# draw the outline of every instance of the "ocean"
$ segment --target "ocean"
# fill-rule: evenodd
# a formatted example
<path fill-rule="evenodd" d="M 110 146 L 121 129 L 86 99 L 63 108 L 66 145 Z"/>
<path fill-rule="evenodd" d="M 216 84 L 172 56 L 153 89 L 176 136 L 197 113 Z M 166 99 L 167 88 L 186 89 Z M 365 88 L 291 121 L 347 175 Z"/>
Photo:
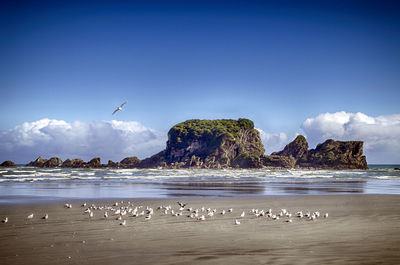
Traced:
<path fill-rule="evenodd" d="M 317 195 L 340 194 L 400 194 L 400 171 L 396 170 L 400 165 L 369 165 L 369 170 L 302 170 L 298 169 L 270 170 L 259 169 L 249 170 L 226 169 L 222 170 L 200 169 L 78 169 L 64 168 L 38 168 L 21 166 L 0 169 L 0 203 L 16 203 L 20 201 L 33 200 L 94 198 L 160 198 L 183 197 L 227 197 L 285 195 Z"/>

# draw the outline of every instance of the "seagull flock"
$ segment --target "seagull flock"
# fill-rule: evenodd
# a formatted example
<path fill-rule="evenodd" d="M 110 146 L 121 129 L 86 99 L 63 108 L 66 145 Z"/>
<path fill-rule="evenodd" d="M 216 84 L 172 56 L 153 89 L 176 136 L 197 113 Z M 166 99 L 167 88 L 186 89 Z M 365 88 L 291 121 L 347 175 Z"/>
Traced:
<path fill-rule="evenodd" d="M 128 202 L 120 201 L 121 202 L 116 202 L 112 205 L 104 205 L 100 206 L 93 204 L 89 205 L 85 202 L 80 207 L 85 208 L 82 215 L 87 215 L 89 219 L 94 219 L 96 211 L 104 213 L 102 219 L 111 219 L 113 218 L 118 221 L 121 226 L 126 226 L 128 217 L 137 218 L 143 217 L 145 221 L 150 221 L 155 213 L 155 211 L 149 206 L 135 205 L 129 201 Z M 239 215 L 235 216 L 233 208 L 217 210 L 218 209 L 203 206 L 200 208 L 187 207 L 187 203 L 178 202 L 177 203 L 179 207 L 174 208 L 170 205 L 162 205 L 156 208 L 156 211 L 159 212 L 158 216 L 172 216 L 174 217 L 185 216 L 191 220 L 202 221 L 215 218 L 219 215 L 221 216 L 230 215 L 234 220 L 233 225 L 239 225 L 242 223 L 238 220 L 243 220 L 246 215 L 246 211 L 242 211 Z M 272 221 L 282 220 L 286 223 L 292 223 L 294 219 L 310 221 L 314 221 L 319 218 L 328 218 L 328 213 L 322 214 L 318 211 L 297 211 L 296 213 L 292 213 L 286 209 L 281 209 L 275 212 L 271 209 L 256 209 L 254 208 L 247 212 L 247 214 L 250 218 L 260 218 L 264 217 L 267 220 L 274 220 Z M 32 213 L 26 217 L 26 220 L 31 220 L 34 218 L 34 214 Z M 72 205 L 68 203 L 64 204 L 65 209 L 71 209 Z M 49 220 L 49 215 L 46 213 L 41 219 Z M 6 217 L 0 222 L 6 223 L 10 220 Z"/>

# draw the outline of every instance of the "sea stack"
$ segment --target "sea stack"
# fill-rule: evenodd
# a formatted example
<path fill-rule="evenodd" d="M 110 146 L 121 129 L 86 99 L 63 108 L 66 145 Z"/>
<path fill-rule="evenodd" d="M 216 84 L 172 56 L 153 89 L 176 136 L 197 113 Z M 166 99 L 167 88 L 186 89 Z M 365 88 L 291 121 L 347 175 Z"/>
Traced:
<path fill-rule="evenodd" d="M 221 120 L 189 120 L 173 126 L 169 131 L 166 149 L 151 157 L 141 161 L 138 166 L 143 168 L 156 167 L 181 168 L 295 168 L 326 169 L 367 169 L 366 158 L 363 154 L 363 141 L 335 141 L 330 139 L 310 150 L 305 136 L 299 135 L 280 152 L 275 152 L 270 155 L 264 155 L 264 148 L 258 131 L 254 127 L 252 120 L 244 119 L 233 120 L 223 119 Z"/>
<path fill-rule="evenodd" d="M 252 168 L 263 167 L 260 163 L 259 157 L 263 155 L 265 151 L 258 131 L 254 127 L 254 123 L 250 120 L 246 119 L 230 120 L 232 119 L 210 120 L 200 120 L 196 119 L 186 121 L 173 126 L 169 131 L 167 145 L 165 150 L 141 162 L 141 167 L 146 167 L 165 166 L 177 168 L 187 167 L 202 168 L 216 168 L 239 167 Z"/>

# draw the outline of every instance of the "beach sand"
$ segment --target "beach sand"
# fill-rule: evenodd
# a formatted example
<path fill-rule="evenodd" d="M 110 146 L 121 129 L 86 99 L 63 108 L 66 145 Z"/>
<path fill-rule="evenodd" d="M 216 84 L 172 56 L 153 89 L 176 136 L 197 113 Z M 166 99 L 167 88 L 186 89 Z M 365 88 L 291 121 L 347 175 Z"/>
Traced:
<path fill-rule="evenodd" d="M 155 209 L 161 205 L 171 205 L 176 211 L 179 207 L 175 199 L 161 200 L 124 200 L 123 206 L 127 206 L 128 201 L 134 206 L 142 205 L 154 208 L 155 212 L 151 220 L 147 221 L 142 217 L 123 216 L 127 226 L 122 226 L 108 210 L 110 216 L 106 221 L 103 216 L 104 210 L 94 211 L 94 217 L 90 219 L 81 205 L 85 200 L 7 205 L 0 205 L 0 219 L 8 217 L 8 223 L 0 223 L 0 264 L 182 264 L 400 264 L 400 196 L 382 195 L 336 195 L 332 196 L 279 196 L 248 198 L 210 198 L 182 199 L 189 207 L 198 208 L 203 206 L 217 209 L 214 217 L 199 221 L 188 218 L 188 212 L 184 211 L 184 216 L 174 217 Z M 329 218 L 321 217 L 314 221 L 292 217 L 293 223 L 286 223 L 284 218 L 275 221 L 265 217 L 256 218 L 248 212 L 253 208 L 266 209 L 271 208 L 277 214 L 282 207 L 293 213 L 300 211 L 319 211 L 323 214 L 328 211 Z M 87 201 L 88 205 L 112 205 L 116 200 Z M 227 209 L 233 207 L 233 213 L 220 214 L 222 209 Z M 25 217 L 34 212 L 34 218 L 28 221 Z M 69 209 L 64 207 L 64 203 L 71 203 L 73 207 Z M 49 216 L 48 220 L 40 219 L 46 212 Z M 245 218 L 238 218 L 242 211 L 246 212 Z M 235 218 L 241 221 L 241 225 L 235 225 Z"/>

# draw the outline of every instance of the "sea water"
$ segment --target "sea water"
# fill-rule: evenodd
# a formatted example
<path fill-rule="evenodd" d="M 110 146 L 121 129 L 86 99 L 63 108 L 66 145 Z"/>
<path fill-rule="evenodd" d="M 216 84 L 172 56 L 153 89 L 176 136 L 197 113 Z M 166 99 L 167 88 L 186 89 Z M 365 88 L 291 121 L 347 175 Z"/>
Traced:
<path fill-rule="evenodd" d="M 400 194 L 400 171 L 395 169 L 400 167 L 400 165 L 369 165 L 369 170 L 310 170 L 292 169 L 276 170 L 254 169 L 225 169 L 221 170 L 203 169 L 111 169 L 107 168 L 97 169 L 40 168 L 20 166 L 9 168 L 0 168 L 0 203 L 11 202 L 28 199 L 103 198 L 158 198 L 181 197 L 228 197 L 251 196 L 280 195 L 315 195 L 338 194 Z"/>

